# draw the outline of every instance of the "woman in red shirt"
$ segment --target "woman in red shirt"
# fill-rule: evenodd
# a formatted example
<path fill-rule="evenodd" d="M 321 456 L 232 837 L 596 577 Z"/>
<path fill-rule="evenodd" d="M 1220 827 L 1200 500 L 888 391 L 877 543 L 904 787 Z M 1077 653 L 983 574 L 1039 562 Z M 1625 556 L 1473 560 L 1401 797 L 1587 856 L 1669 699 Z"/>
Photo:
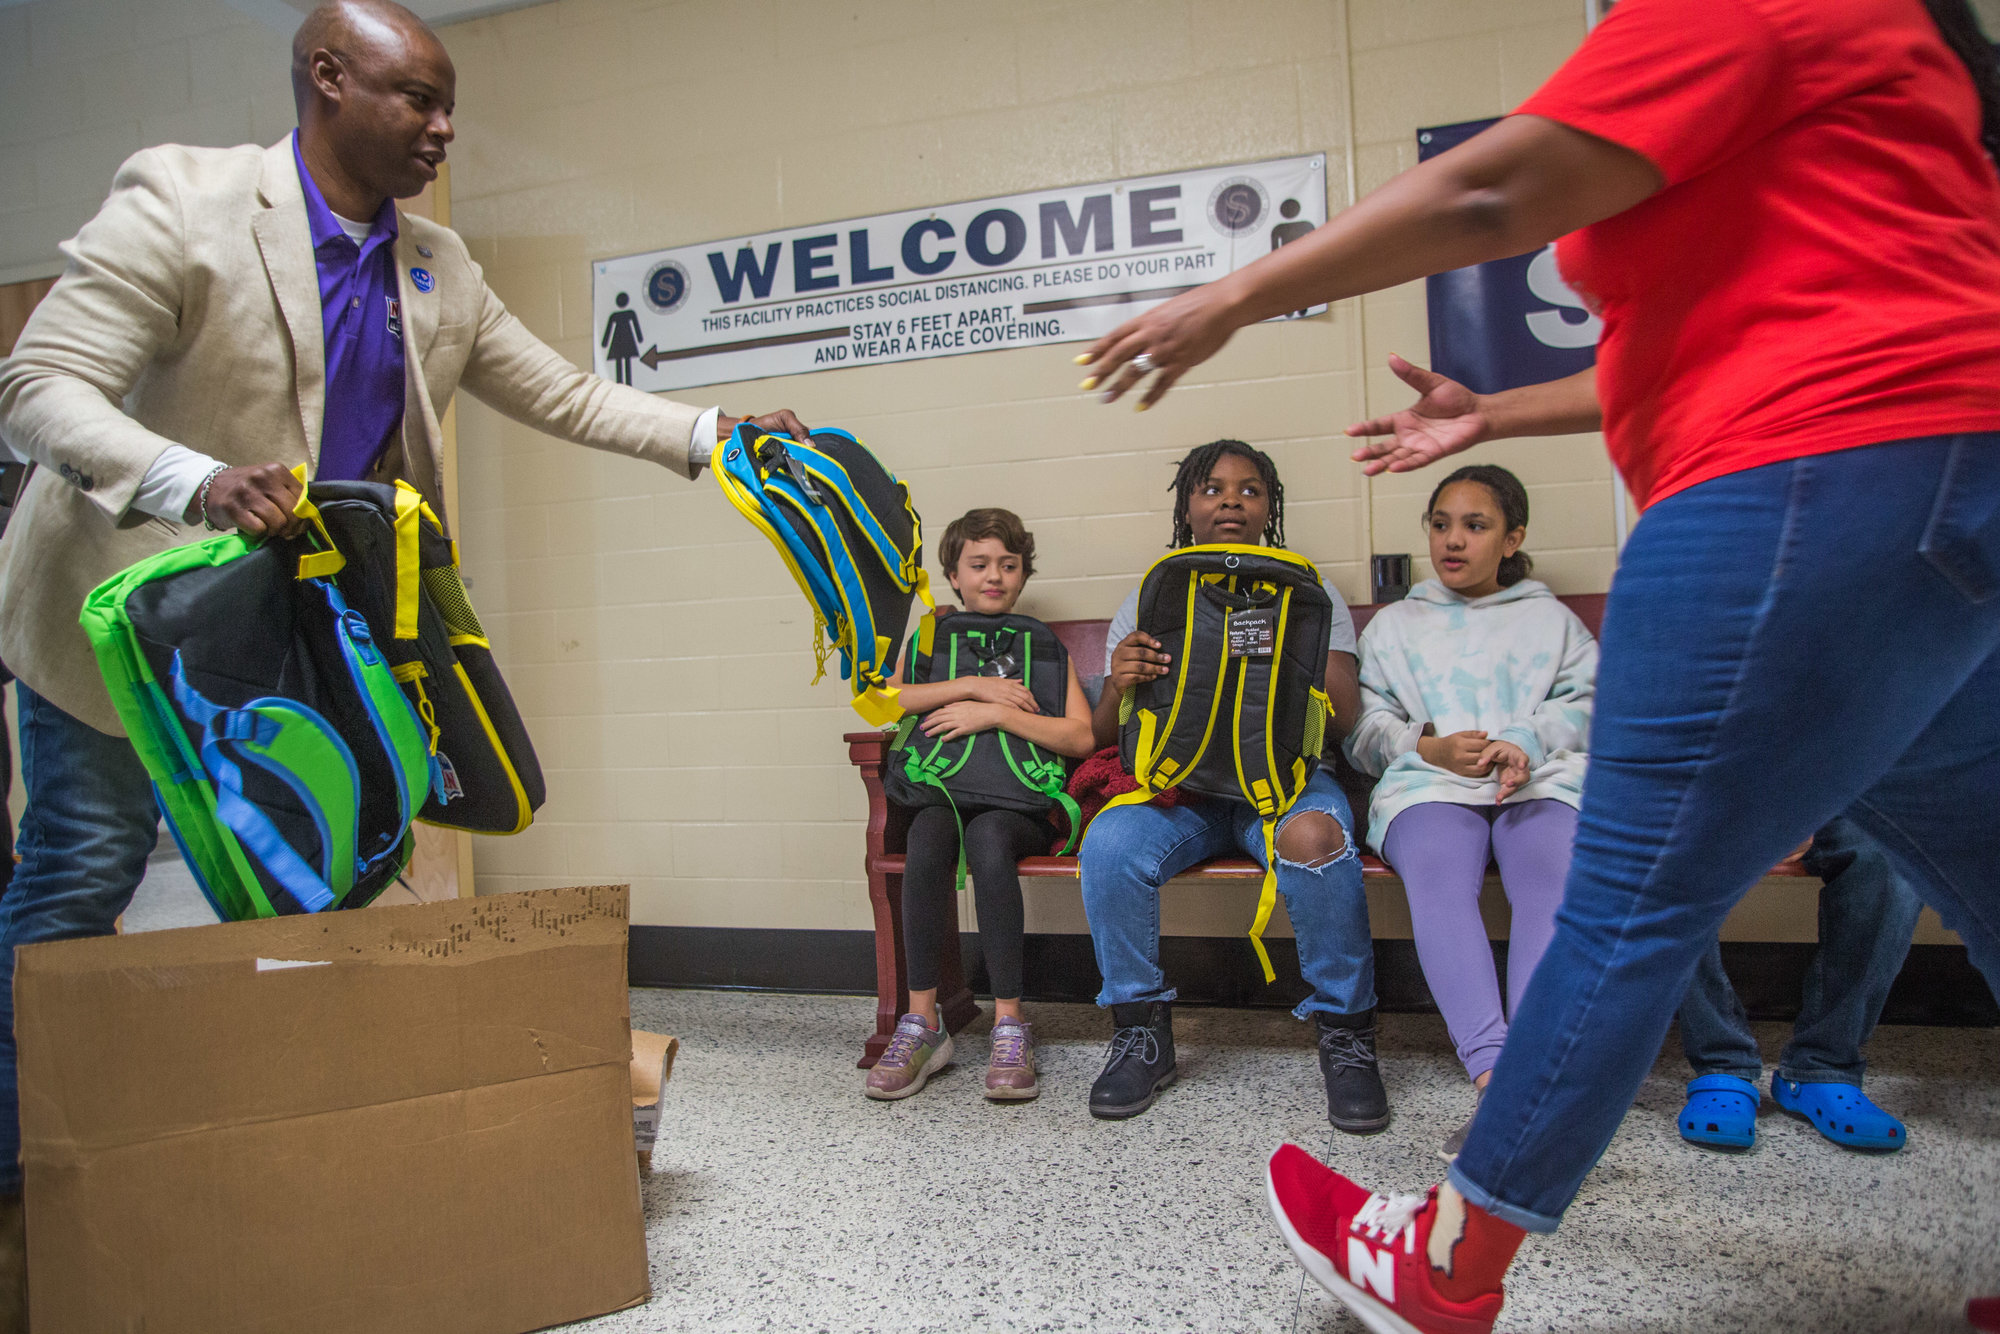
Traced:
<path fill-rule="evenodd" d="M 1377 1329 L 1489 1330 L 1501 1306 L 1501 1279 L 1525 1230 L 1552 1231 L 1649 1070 L 1695 963 L 1729 909 L 1770 864 L 1843 811 L 1875 835 L 2000 991 L 2000 175 L 2000 76 L 1965 0 L 1623 0 L 1564 67 L 1507 121 L 1391 182 L 1310 236 L 1130 321 L 1092 347 L 1088 387 L 1115 399 L 1147 379 L 1142 409 L 1249 322 L 1548 244 L 1605 325 L 1594 379 L 1611 454 L 1647 513 L 1624 552 L 1606 612 L 1589 774 L 1558 931 L 1519 1008 L 1487 1096 L 1450 1178 L 1427 1198 L 1372 1196 L 1289 1145 L 1272 1158 L 1267 1184 L 1281 1230 L 1306 1269 Z M 1419 467 L 1473 440 L 1445 438 L 1361 448 L 1369 473 Z"/>

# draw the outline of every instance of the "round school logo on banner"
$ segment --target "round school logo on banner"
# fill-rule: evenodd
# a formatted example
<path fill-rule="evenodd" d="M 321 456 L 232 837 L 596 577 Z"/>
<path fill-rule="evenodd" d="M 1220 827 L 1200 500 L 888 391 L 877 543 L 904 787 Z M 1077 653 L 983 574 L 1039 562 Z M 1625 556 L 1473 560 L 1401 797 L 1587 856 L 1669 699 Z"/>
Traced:
<path fill-rule="evenodd" d="M 1261 182 L 1249 177 L 1239 176 L 1225 179 L 1214 188 L 1209 197 L 1208 206 L 1210 216 L 1218 230 L 1233 238 L 1252 234 L 1270 212 L 1269 196 Z"/>
<path fill-rule="evenodd" d="M 648 305 L 661 314 L 671 314 L 684 304 L 692 286 L 687 269 L 677 261 L 667 260 L 656 265 L 648 272 L 644 286 L 644 292 Z"/>

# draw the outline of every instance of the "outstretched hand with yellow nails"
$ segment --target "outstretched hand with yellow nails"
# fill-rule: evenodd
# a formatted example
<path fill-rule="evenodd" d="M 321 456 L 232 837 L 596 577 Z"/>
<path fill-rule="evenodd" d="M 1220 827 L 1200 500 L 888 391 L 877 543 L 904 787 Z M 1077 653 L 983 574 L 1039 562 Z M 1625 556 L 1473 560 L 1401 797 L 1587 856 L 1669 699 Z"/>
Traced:
<path fill-rule="evenodd" d="M 1134 406 L 1142 412 L 1160 400 L 1183 374 L 1210 357 L 1224 345 L 1239 323 L 1228 296 L 1226 281 L 1199 286 L 1125 322 L 1075 359 L 1076 364 L 1090 368 L 1079 388 L 1087 392 L 1102 387 L 1101 402 L 1113 403 L 1151 376 L 1152 380 Z"/>

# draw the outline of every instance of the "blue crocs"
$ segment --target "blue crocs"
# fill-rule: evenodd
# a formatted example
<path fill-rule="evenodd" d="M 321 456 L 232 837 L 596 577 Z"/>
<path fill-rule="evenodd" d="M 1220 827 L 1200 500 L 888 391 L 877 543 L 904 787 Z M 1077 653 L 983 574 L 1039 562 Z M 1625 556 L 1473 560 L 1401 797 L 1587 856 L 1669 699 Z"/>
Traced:
<path fill-rule="evenodd" d="M 1688 1100 L 1679 1117 L 1679 1131 L 1685 1141 L 1709 1147 L 1745 1149 L 1754 1146 L 1756 1130 L 1755 1119 L 1761 1096 L 1756 1084 L 1738 1077 L 1724 1074 L 1713 1074 L 1696 1078 L 1687 1084 Z"/>
<path fill-rule="evenodd" d="M 1901 1121 L 1876 1106 L 1858 1086 L 1834 1082 L 1803 1083 L 1772 1075 L 1772 1097 L 1780 1108 L 1810 1121 L 1826 1138 L 1845 1148 L 1882 1152 L 1902 1149 L 1908 1135 Z"/>

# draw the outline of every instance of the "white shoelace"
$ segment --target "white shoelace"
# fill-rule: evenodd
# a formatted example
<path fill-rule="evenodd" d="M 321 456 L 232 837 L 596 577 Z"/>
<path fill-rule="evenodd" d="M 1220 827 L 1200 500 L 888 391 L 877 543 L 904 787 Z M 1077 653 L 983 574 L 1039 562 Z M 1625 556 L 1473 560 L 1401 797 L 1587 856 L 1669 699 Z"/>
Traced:
<path fill-rule="evenodd" d="M 1414 1218 L 1427 1201 L 1427 1197 L 1407 1194 L 1390 1196 L 1372 1194 L 1354 1216 L 1351 1227 L 1355 1232 L 1372 1235 L 1393 1245 L 1399 1234 L 1406 1254 L 1413 1253 L 1415 1238 Z"/>

